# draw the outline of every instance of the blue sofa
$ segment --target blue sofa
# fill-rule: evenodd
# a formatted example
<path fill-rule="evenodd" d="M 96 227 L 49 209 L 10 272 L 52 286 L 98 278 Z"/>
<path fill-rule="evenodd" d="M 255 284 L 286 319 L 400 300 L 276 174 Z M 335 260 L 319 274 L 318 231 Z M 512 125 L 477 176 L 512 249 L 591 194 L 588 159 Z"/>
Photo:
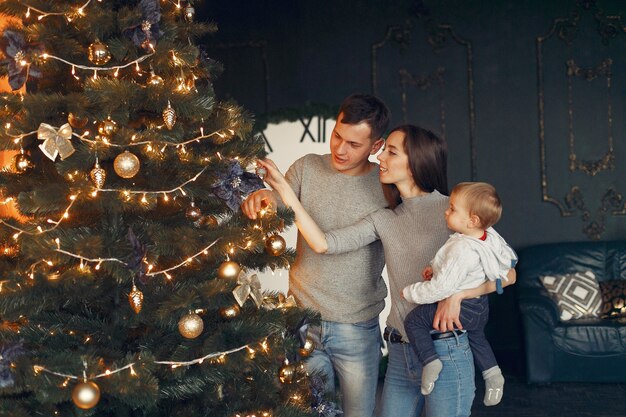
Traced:
<path fill-rule="evenodd" d="M 559 320 L 559 313 L 556 303 L 552 300 L 538 278 L 544 275 L 563 274 L 591 270 L 599 281 L 626 279 L 626 245 L 626 241 L 558 243 L 533 246 L 518 251 L 519 261 L 517 268 L 517 288 L 524 332 L 524 337 L 527 379 L 529 383 L 546 383 L 560 381 L 611 382 L 626 382 L 626 319 L 580 319 L 563 322 Z"/>

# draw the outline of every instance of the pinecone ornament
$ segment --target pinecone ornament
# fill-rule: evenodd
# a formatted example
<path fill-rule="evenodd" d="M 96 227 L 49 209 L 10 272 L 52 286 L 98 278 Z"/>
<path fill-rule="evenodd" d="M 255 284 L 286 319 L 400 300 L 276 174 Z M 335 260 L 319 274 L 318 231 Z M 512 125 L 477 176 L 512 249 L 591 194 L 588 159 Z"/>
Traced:
<path fill-rule="evenodd" d="M 173 129 L 174 126 L 176 122 L 176 113 L 168 99 L 168 104 L 166 108 L 167 109 L 164 109 L 162 114 L 163 120 L 165 124 L 168 129 L 169 130 Z"/>
<path fill-rule="evenodd" d="M 97 189 L 101 189 L 105 183 L 106 177 L 106 171 L 100 167 L 98 160 L 96 159 L 95 165 L 91 171 L 90 170 L 89 176 L 91 180 Z"/>
<path fill-rule="evenodd" d="M 141 310 L 143 305 L 144 294 L 134 285 L 131 291 L 128 296 L 129 304 L 130 302 L 131 307 L 137 315 Z"/>

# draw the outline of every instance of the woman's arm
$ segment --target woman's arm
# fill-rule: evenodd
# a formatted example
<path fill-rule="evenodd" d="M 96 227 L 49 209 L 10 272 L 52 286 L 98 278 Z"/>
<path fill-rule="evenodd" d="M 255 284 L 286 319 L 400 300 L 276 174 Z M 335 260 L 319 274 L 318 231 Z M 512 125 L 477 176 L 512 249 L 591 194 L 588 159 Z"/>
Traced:
<path fill-rule="evenodd" d="M 433 328 L 443 332 L 449 331 L 455 328 L 459 329 L 463 328 L 459 318 L 461 302 L 465 299 L 474 298 L 483 295 L 491 293 L 496 291 L 496 283 L 493 281 L 488 281 L 475 288 L 463 290 L 439 302 L 436 311 L 433 322 Z M 507 279 L 502 282 L 503 288 L 516 282 L 516 270 L 511 268 L 507 274 Z"/>
<path fill-rule="evenodd" d="M 291 187 L 274 163 L 269 159 L 256 162 L 267 169 L 267 173 L 264 179 L 280 196 L 286 206 L 291 208 L 295 214 L 295 222 L 300 232 L 312 249 L 317 253 L 325 253 L 328 249 L 326 238 L 323 232 L 304 208 Z"/>

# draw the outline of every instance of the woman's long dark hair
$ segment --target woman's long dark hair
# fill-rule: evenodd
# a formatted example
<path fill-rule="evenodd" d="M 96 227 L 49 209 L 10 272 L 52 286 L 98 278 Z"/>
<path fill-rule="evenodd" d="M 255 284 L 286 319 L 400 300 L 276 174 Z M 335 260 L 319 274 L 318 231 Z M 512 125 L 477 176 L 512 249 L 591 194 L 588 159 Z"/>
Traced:
<path fill-rule="evenodd" d="M 404 150 L 408 156 L 409 168 L 413 178 L 420 190 L 429 193 L 436 190 L 445 195 L 448 195 L 447 172 L 447 147 L 446 142 L 430 131 L 414 125 L 402 125 L 392 130 L 391 133 L 398 131 L 404 133 Z M 391 210 L 401 203 L 401 199 L 399 191 L 394 184 L 382 184 L 384 194 Z"/>

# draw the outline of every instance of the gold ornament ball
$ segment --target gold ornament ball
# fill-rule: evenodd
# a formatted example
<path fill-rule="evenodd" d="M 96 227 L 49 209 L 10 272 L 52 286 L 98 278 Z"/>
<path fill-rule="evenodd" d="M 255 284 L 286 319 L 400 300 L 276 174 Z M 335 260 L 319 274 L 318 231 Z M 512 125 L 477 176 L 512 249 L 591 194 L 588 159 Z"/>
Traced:
<path fill-rule="evenodd" d="M 307 357 L 313 352 L 315 348 L 315 344 L 313 340 L 311 338 L 307 337 L 304 344 L 300 349 L 299 352 L 302 357 Z"/>
<path fill-rule="evenodd" d="M 106 178 L 106 171 L 102 168 L 100 166 L 98 162 L 96 161 L 94 168 L 90 171 L 89 176 L 94 185 L 99 189 L 102 188 L 105 182 Z"/>
<path fill-rule="evenodd" d="M 72 113 L 69 113 L 68 118 L 68 122 L 72 128 L 77 129 L 81 129 L 85 127 L 88 123 L 88 119 L 85 115 L 84 117 L 78 116 Z"/>
<path fill-rule="evenodd" d="M 88 51 L 88 58 L 93 64 L 98 65 L 103 65 L 107 63 L 111 59 L 111 55 L 106 45 L 98 40 L 97 40 L 89 46 Z"/>
<path fill-rule="evenodd" d="M 188 339 L 193 339 L 199 336 L 203 332 L 204 324 L 202 318 L 198 315 L 194 313 L 191 313 L 184 316 L 180 319 L 178 323 L 178 327 L 180 334 L 184 337 Z"/>
<path fill-rule="evenodd" d="M 123 178 L 131 178 L 135 176 L 139 171 L 140 167 L 140 162 L 137 156 L 128 151 L 124 151 L 115 158 L 114 163 L 114 170 L 116 174 Z"/>
<path fill-rule="evenodd" d="M 241 270 L 240 265 L 233 261 L 225 261 L 220 265 L 218 269 L 217 274 L 219 278 L 226 279 L 237 278 Z"/>
<path fill-rule="evenodd" d="M 277 234 L 272 235 L 267 237 L 265 241 L 265 246 L 266 252 L 274 256 L 278 256 L 285 252 L 286 248 L 286 243 L 285 239 L 281 236 Z"/>
<path fill-rule="evenodd" d="M 143 294 L 134 284 L 133 287 L 131 291 L 128 296 L 128 299 L 132 309 L 137 314 L 141 311 L 143 304 L 144 295 Z"/>
<path fill-rule="evenodd" d="M 100 390 L 97 384 L 91 381 L 87 381 L 79 383 L 75 386 L 72 392 L 72 400 L 76 406 L 82 409 L 90 409 L 94 407 L 99 401 L 100 397 Z"/>
<path fill-rule="evenodd" d="M 30 172 L 34 167 L 34 166 L 28 155 L 20 153 L 13 156 L 12 161 L 12 168 L 15 173 L 22 174 Z"/>
<path fill-rule="evenodd" d="M 112 135 L 117 131 L 117 123 L 111 119 L 109 117 L 108 119 L 103 121 L 99 123 L 98 128 L 98 132 L 99 134 L 108 138 Z"/>
<path fill-rule="evenodd" d="M 147 82 L 149 85 L 158 86 L 163 84 L 164 82 L 163 78 L 153 73 L 152 72 L 149 78 L 148 78 Z"/>
<path fill-rule="evenodd" d="M 241 311 L 239 306 L 237 304 L 233 304 L 232 306 L 220 308 L 219 311 L 220 316 L 226 319 L 231 319 L 237 317 Z"/>
<path fill-rule="evenodd" d="M 194 205 L 194 203 L 191 203 L 190 207 L 186 210 L 185 215 L 187 219 L 191 221 L 195 221 L 199 220 L 202 216 L 202 214 L 199 208 Z"/>
<path fill-rule="evenodd" d="M 296 367 L 292 364 L 284 364 L 279 370 L 279 379 L 281 383 L 286 384 L 290 384 L 293 382 L 296 372 Z"/>

